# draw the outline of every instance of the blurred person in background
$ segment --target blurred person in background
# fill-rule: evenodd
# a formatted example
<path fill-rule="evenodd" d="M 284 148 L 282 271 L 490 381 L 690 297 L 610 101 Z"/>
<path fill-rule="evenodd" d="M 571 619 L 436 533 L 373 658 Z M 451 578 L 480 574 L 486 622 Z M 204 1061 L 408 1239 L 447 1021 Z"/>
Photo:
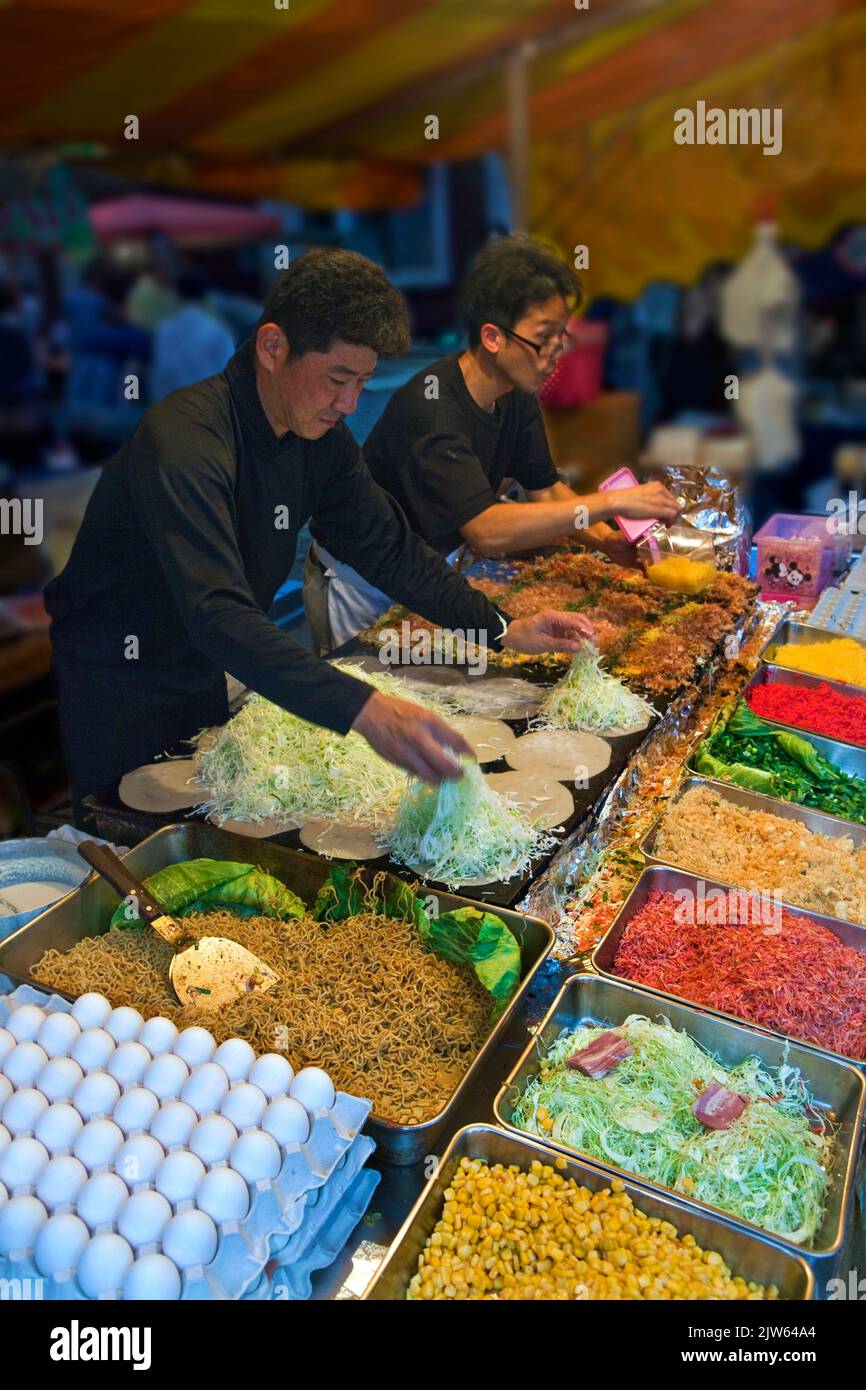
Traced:
<path fill-rule="evenodd" d="M 151 335 L 127 321 L 125 304 L 130 278 L 128 271 L 108 261 L 98 260 L 89 266 L 82 283 L 69 291 L 64 302 L 64 315 L 67 323 L 70 366 L 67 382 L 66 414 L 70 431 L 91 437 L 101 445 L 118 443 L 130 433 L 144 409 L 139 383 L 151 354 Z M 134 389 L 129 390 L 128 380 L 135 377 Z"/>
<path fill-rule="evenodd" d="M 45 380 L 32 319 L 23 310 L 18 288 L 11 280 L 0 281 L 0 456 L 18 464 L 29 464 L 35 461 L 46 438 L 49 422 Z"/>
<path fill-rule="evenodd" d="M 172 391 L 196 383 L 222 371 L 235 349 L 234 339 L 228 328 L 207 303 L 209 283 L 206 276 L 198 270 L 183 270 L 178 279 L 179 310 L 156 324 L 153 340 L 153 363 L 151 373 L 151 397 L 154 402 L 162 399 Z"/>

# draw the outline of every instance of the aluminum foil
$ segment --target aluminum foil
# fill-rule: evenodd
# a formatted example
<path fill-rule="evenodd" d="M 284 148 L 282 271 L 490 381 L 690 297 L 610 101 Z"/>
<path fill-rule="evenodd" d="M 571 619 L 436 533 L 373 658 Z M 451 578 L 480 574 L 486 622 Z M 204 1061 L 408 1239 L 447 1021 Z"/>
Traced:
<path fill-rule="evenodd" d="M 710 466 L 697 464 L 689 465 L 659 464 L 653 463 L 653 472 L 672 492 L 682 507 L 681 521 L 713 539 L 717 567 L 747 575 L 751 542 L 751 520 L 740 490 L 733 481 Z"/>
<path fill-rule="evenodd" d="M 704 734 L 720 705 L 746 684 L 759 654 L 781 620 L 789 614 L 790 605 L 758 601 L 734 631 L 740 650 L 734 661 L 716 660 L 708 664 L 697 683 L 684 692 L 630 759 L 593 817 L 583 822 L 518 904 L 519 909 L 542 918 L 554 927 L 557 939 L 552 954 L 558 958 L 578 958 L 596 942 L 585 939 L 585 917 L 590 904 L 604 898 L 599 911 L 612 917 L 641 868 L 636 847 L 658 814 L 661 802 L 675 790 L 683 775 L 683 764 L 691 747 Z"/>

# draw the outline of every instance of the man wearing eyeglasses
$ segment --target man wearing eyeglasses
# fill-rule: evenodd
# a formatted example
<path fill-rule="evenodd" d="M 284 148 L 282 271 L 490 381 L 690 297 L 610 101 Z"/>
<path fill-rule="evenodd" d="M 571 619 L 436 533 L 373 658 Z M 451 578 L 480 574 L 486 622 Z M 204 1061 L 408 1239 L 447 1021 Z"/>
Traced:
<path fill-rule="evenodd" d="M 611 493 L 579 495 L 559 479 L 549 452 L 537 395 L 568 345 L 570 302 L 578 302 L 581 288 L 574 271 L 549 248 L 527 237 L 504 237 L 485 246 L 472 263 L 463 291 L 463 310 L 468 336 L 467 349 L 428 365 L 394 394 L 363 448 L 372 477 L 396 500 L 414 530 L 446 557 L 465 543 L 478 555 L 495 556 L 562 542 L 582 532 L 590 542 L 613 538 L 616 533 L 601 524 L 613 515 L 673 521 L 678 511 L 676 500 L 659 482 Z M 387 607 L 389 600 L 329 554 L 326 535 L 313 529 L 315 543 L 308 560 L 305 593 L 314 640 L 321 649 L 342 644 Z M 503 501 L 500 496 L 507 478 L 522 484 L 528 502 Z"/>

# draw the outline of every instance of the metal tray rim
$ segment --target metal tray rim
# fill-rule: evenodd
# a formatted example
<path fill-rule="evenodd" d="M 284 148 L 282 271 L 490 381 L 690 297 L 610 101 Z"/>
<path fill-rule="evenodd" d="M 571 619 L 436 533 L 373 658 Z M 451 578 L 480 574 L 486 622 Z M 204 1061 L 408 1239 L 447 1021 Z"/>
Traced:
<path fill-rule="evenodd" d="M 598 963 L 597 957 L 625 914 L 644 877 L 656 870 L 678 874 L 686 878 L 697 879 L 701 876 L 666 862 L 646 866 L 641 872 L 606 931 L 591 953 L 590 962 L 593 972 L 602 978 L 633 987 L 678 1004 L 682 1003 L 693 1009 L 748 1028 L 758 1033 L 789 1041 L 797 1046 L 825 1057 L 832 1058 L 856 1069 L 866 1068 L 866 1058 L 853 1058 L 746 1019 L 649 986 L 628 980 L 606 969 Z M 794 904 L 782 903 L 785 909 L 819 922 L 831 931 L 844 920 L 813 912 Z M 723 880 L 704 878 L 704 882 L 710 887 L 741 888 L 741 885 L 729 884 Z M 866 952 L 866 928 L 855 923 L 843 922 L 857 933 L 863 933 Z"/>
<path fill-rule="evenodd" d="M 844 1242 L 853 1194 L 853 1185 L 859 1153 L 859 1138 L 866 1101 L 866 1083 L 861 1072 L 851 1063 L 837 1062 L 836 1055 L 825 1051 L 821 1056 L 851 1073 L 851 1081 L 858 1096 L 852 1128 L 853 1141 L 849 1146 L 842 1182 L 838 1217 L 832 1244 L 807 1248 L 722 1209 L 668 1188 L 643 1175 L 632 1172 L 551 1138 L 540 1141 L 550 1147 L 619 1176 L 635 1178 L 641 1185 L 657 1193 L 677 1196 L 686 1205 L 725 1219 L 751 1234 L 763 1237 L 809 1259 L 822 1261 L 835 1258 Z M 493 1108 L 497 1123 L 510 1132 L 527 1134 L 502 1114 L 502 1105 L 507 1091 L 515 1086 L 517 1077 L 536 1046 L 537 1037 L 552 1020 L 567 996 L 583 983 L 602 982 L 623 990 L 625 994 L 667 1002 L 668 998 L 637 984 L 615 977 L 603 976 L 599 973 L 577 973 L 565 981 L 512 1070 L 505 1079 L 494 1100 Z M 776 1040 L 780 1037 L 716 1012 L 717 1018 L 745 1036 L 744 1043 L 750 1035 Z M 697 1018 L 704 1010 L 695 1005 L 676 1001 L 677 1008 Z M 792 1048 L 802 1046 L 792 1040 Z"/>
<path fill-rule="evenodd" d="M 614 1175 L 591 1160 L 583 1161 L 551 1148 L 533 1137 L 486 1121 L 465 1125 L 453 1135 L 439 1161 L 436 1170 L 425 1184 L 389 1247 L 385 1256 L 361 1296 L 362 1301 L 376 1301 L 376 1291 L 383 1282 L 390 1266 L 397 1261 L 401 1248 L 431 1198 L 440 1174 L 448 1163 L 476 1136 L 483 1135 L 507 1140 L 526 1155 L 528 1161 L 536 1157 L 549 1163 L 565 1157 L 569 1170 L 578 1169 L 608 1181 Z M 777 1253 L 798 1267 L 804 1281 L 804 1290 L 801 1301 L 812 1301 L 815 1297 L 815 1276 L 811 1264 L 804 1258 L 801 1250 L 779 1245 L 775 1239 L 733 1222 L 727 1215 L 714 1216 L 712 1210 L 682 1201 L 677 1193 L 670 1197 L 663 1191 L 654 1191 L 632 1175 L 626 1175 L 623 1185 L 639 1206 L 642 1197 L 647 1197 L 670 1208 L 669 1219 L 673 1222 L 676 1217 L 695 1215 Z M 514 1160 L 519 1162 L 519 1155 L 515 1152 Z M 568 1176 L 577 1176 L 572 1170 Z"/>

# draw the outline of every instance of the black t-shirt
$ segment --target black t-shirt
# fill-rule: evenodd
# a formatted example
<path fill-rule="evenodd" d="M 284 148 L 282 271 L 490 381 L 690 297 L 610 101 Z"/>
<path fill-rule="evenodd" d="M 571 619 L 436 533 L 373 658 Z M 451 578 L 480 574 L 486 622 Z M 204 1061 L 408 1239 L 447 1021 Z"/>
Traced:
<path fill-rule="evenodd" d="M 556 484 L 557 476 L 548 447 L 540 410 L 535 396 L 515 388 L 499 399 L 493 412 L 484 411 L 469 393 L 456 355 L 441 359 L 422 370 L 395 393 L 364 445 L 364 456 L 375 481 L 396 499 L 413 529 L 444 555 L 461 543 L 460 527 L 496 503 L 503 479 L 514 478 L 529 490 L 540 490 Z M 435 390 L 439 398 L 427 399 Z"/>
<path fill-rule="evenodd" d="M 367 580 L 431 621 L 452 628 L 484 630 L 495 648 L 502 625 L 497 610 L 410 530 L 402 513 L 372 480 L 356 442 L 342 423 L 316 442 L 273 433 L 258 398 L 250 343 L 236 352 L 223 373 L 173 393 L 147 411 L 135 433 L 103 471 L 92 496 L 65 570 L 45 588 L 46 605 L 52 617 L 52 640 L 60 653 L 114 672 L 146 701 L 172 693 L 180 700 L 208 688 L 227 671 L 269 699 L 308 720 L 345 733 L 370 695 L 370 687 L 311 655 L 269 619 L 266 612 L 294 561 L 298 530 L 312 517 L 326 532 L 336 557 L 355 567 Z M 128 659 L 133 637 L 136 659 Z"/>

